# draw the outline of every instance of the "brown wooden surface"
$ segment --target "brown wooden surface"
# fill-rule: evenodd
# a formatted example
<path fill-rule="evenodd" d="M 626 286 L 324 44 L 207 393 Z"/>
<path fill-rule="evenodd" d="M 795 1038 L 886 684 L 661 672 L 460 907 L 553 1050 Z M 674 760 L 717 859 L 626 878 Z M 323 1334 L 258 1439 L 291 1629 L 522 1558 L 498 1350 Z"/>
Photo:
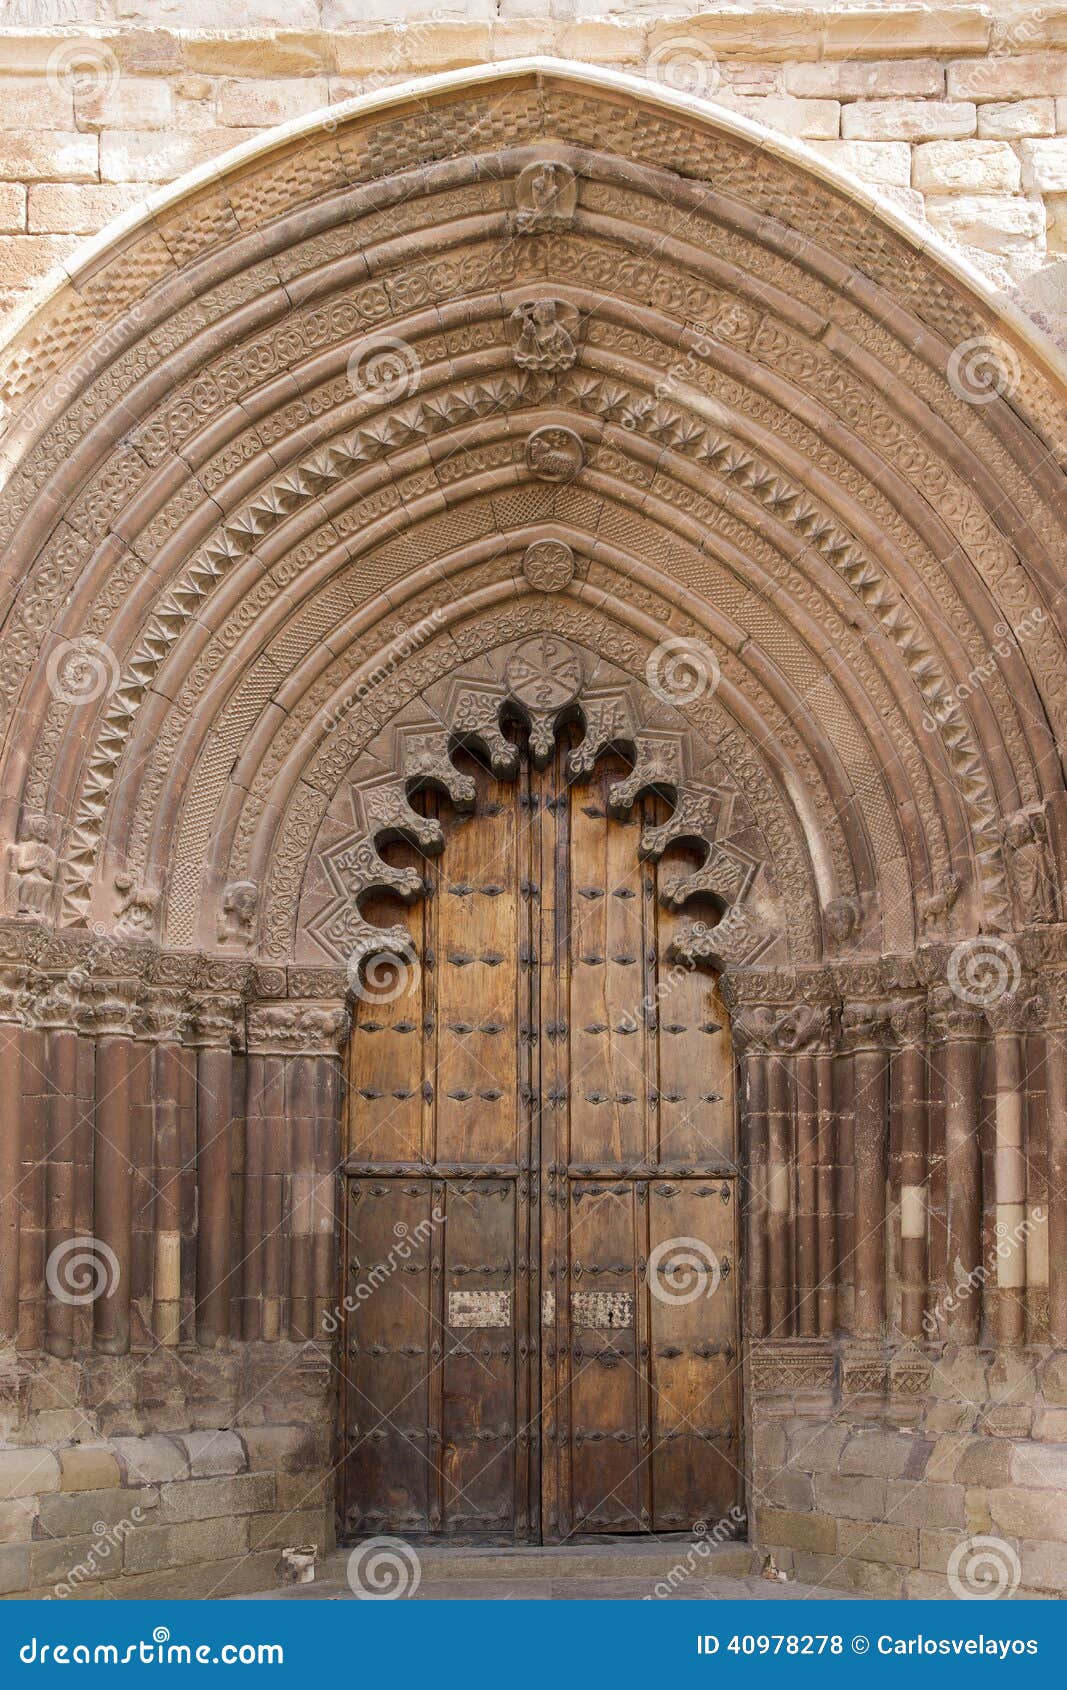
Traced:
<path fill-rule="evenodd" d="M 660 907 L 660 886 L 680 865 L 640 862 L 639 831 L 666 812 L 655 799 L 630 824 L 608 817 L 608 790 L 626 768 L 605 758 L 589 783 L 567 784 L 562 750 L 548 769 L 505 784 L 478 770 L 478 806 L 469 817 L 438 807 L 449 843 L 432 863 L 399 846 L 393 860 L 417 863 L 432 887 L 425 902 L 403 913 L 419 961 L 392 1002 L 357 1002 L 350 1059 L 347 1157 L 343 1529 L 351 1536 L 388 1532 L 506 1541 L 553 1541 L 584 1533 L 677 1530 L 725 1516 L 740 1494 L 733 1069 L 725 1017 L 711 976 L 670 961 L 671 934 L 698 911 L 679 916 Z M 664 1277 L 677 1255 L 672 1239 L 702 1266 L 676 1282 Z M 398 910 L 385 902 L 366 909 L 373 920 L 395 922 Z M 668 1251 L 658 1274 L 648 1261 L 657 1245 Z"/>

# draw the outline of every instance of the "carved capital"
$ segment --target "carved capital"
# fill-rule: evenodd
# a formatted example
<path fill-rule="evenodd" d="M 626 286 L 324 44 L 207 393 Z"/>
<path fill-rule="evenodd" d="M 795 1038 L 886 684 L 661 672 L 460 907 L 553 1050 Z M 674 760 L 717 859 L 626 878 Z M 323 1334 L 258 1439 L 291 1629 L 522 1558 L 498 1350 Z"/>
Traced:
<path fill-rule="evenodd" d="M 242 1003 L 239 997 L 226 994 L 209 994 L 192 999 L 189 1009 L 186 1043 L 195 1048 L 237 1048 L 243 1029 Z"/>
<path fill-rule="evenodd" d="M 250 1052 L 289 1055 L 337 1055 L 343 1047 L 349 1027 L 348 1011 L 343 1003 L 291 1001 L 250 1006 L 248 1022 L 248 1048 Z"/>
<path fill-rule="evenodd" d="M 927 1033 L 926 999 L 920 997 L 893 1000 L 886 1006 L 889 1028 L 895 1042 L 902 1047 L 923 1044 Z"/>
<path fill-rule="evenodd" d="M 88 979 L 81 990 L 78 1017 L 78 1026 L 98 1037 L 134 1037 L 137 1031 L 138 1017 L 138 981 L 134 979 L 101 980 Z"/>
<path fill-rule="evenodd" d="M 887 1050 L 893 1041 L 889 1003 L 882 1001 L 849 1002 L 843 1006 L 841 1020 L 841 1046 L 843 1051 L 852 1053 L 868 1050 Z"/>
<path fill-rule="evenodd" d="M 937 986 L 932 989 L 929 996 L 929 1024 L 932 1036 L 941 1042 L 955 1038 L 972 1039 L 982 1036 L 986 1028 L 985 1012 L 980 1008 L 962 1001 L 948 986 Z"/>

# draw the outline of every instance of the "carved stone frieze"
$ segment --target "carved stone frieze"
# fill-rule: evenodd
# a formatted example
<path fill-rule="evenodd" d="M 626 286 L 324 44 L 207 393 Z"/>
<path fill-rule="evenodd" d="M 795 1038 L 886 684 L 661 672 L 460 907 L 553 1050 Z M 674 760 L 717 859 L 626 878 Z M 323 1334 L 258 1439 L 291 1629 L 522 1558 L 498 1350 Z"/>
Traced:
<path fill-rule="evenodd" d="M 339 1055 L 347 1036 L 349 1024 L 348 1012 L 344 1003 L 289 1001 L 281 1003 L 252 1004 L 248 1012 L 247 1049 L 252 1052 L 292 1055 Z"/>

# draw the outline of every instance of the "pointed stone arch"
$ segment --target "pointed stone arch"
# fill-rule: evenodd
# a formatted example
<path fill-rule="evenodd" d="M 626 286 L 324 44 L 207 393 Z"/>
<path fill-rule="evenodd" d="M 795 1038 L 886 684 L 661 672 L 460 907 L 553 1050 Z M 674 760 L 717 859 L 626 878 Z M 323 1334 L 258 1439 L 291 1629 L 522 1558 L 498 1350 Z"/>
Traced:
<path fill-rule="evenodd" d="M 799 149 L 713 106 L 610 73 L 527 62 L 384 93 L 296 124 L 178 184 L 95 243 L 3 349 L 0 508 L 0 823 L 9 842 L 2 938 L 11 1121 L 32 1097 L 61 1145 L 64 1103 L 33 1077 L 83 1053 L 98 1158 L 80 1183 L 47 1157 L 21 1261 L 76 1221 L 70 1191 L 92 1189 L 89 1220 L 122 1267 L 117 1296 L 85 1316 L 4 1257 L 0 1309 L 27 1349 L 134 1365 L 147 1345 L 314 1344 L 334 1286 L 314 1225 L 323 1172 L 307 1149 L 311 1123 L 336 1121 L 347 982 L 340 948 L 318 943 L 358 889 L 337 868 L 344 804 L 402 803 L 410 766 L 389 747 L 425 716 L 444 756 L 467 733 L 505 763 L 506 653 L 530 638 L 563 639 L 583 655 L 578 711 L 592 745 L 602 698 L 642 700 L 623 738 L 638 783 L 651 778 L 643 677 L 680 643 L 715 660 L 717 686 L 664 705 L 649 732 L 705 748 L 722 773 L 671 783 L 672 827 L 707 848 L 701 884 L 726 885 L 700 810 L 708 785 L 742 795 L 751 836 L 725 843 L 758 869 L 739 896 L 774 939 L 728 970 L 750 1178 L 746 1323 L 756 1395 L 801 1390 L 897 1417 L 919 1404 L 946 1344 L 1034 1345 L 1050 1368 L 1067 1340 L 1067 1210 L 1057 1184 L 1067 1103 L 1062 1006 L 1066 1002 L 1067 633 L 1062 609 L 1067 398 L 1061 359 L 930 236 Z M 299 1192 L 283 1290 L 234 1265 L 232 1192 L 253 1264 L 263 1243 L 253 1184 L 284 1172 L 240 1162 L 280 1095 Z M 149 1159 L 169 1153 L 168 1107 L 200 1120 L 178 1206 L 160 1209 L 154 1248 L 138 1240 L 125 1180 L 159 1098 Z M 1024 1219 L 1037 1242 L 954 1298 L 955 1265 L 977 1272 L 990 1239 Z M 351 820 L 358 874 L 378 875 L 381 826 Z M 198 1235 L 181 1249 L 181 1216 L 197 1213 Z"/>

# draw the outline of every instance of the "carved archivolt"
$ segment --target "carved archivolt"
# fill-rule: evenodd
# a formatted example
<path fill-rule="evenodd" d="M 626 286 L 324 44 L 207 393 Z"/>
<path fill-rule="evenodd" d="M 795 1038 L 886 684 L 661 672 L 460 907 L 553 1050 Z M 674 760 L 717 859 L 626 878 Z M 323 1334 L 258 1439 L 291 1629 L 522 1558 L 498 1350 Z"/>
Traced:
<path fill-rule="evenodd" d="M 760 147 L 727 116 L 611 76 L 547 68 L 437 81 L 430 94 L 359 103 L 171 198 L 80 269 L 8 346 L 3 367 L 0 677 L 7 910 L 18 921 L 286 963 L 330 934 L 359 938 L 350 908 L 327 916 L 307 905 L 308 865 L 321 859 L 338 900 L 382 873 L 372 815 L 343 863 L 321 839 L 375 738 L 503 649 L 551 637 L 616 664 L 632 708 L 650 652 L 679 638 L 713 651 L 721 679 L 674 727 L 712 748 L 760 833 L 750 888 L 722 836 L 703 829 L 701 777 L 671 787 L 675 818 L 705 850 L 701 889 L 742 910 L 764 874 L 775 892 L 778 944 L 793 963 L 879 951 L 909 955 L 918 942 L 1055 924 L 1061 919 L 1067 678 L 1060 560 L 1066 553 L 1064 385 L 1039 349 L 945 262 L 777 142 Z M 497 709 L 522 714 L 535 757 L 551 742 L 554 710 L 576 708 L 595 741 L 585 702 L 539 707 L 518 658 L 514 670 L 482 675 L 438 733 L 476 736 L 502 770 L 514 754 Z M 1006 349 L 1003 389 L 974 394 L 958 376 L 967 348 L 989 342 Z M 373 801 L 398 806 L 414 775 L 404 763 Z M 647 724 L 634 719 L 627 744 L 641 781 Z M 600 681 L 587 666 L 581 690 L 591 713 Z"/>

